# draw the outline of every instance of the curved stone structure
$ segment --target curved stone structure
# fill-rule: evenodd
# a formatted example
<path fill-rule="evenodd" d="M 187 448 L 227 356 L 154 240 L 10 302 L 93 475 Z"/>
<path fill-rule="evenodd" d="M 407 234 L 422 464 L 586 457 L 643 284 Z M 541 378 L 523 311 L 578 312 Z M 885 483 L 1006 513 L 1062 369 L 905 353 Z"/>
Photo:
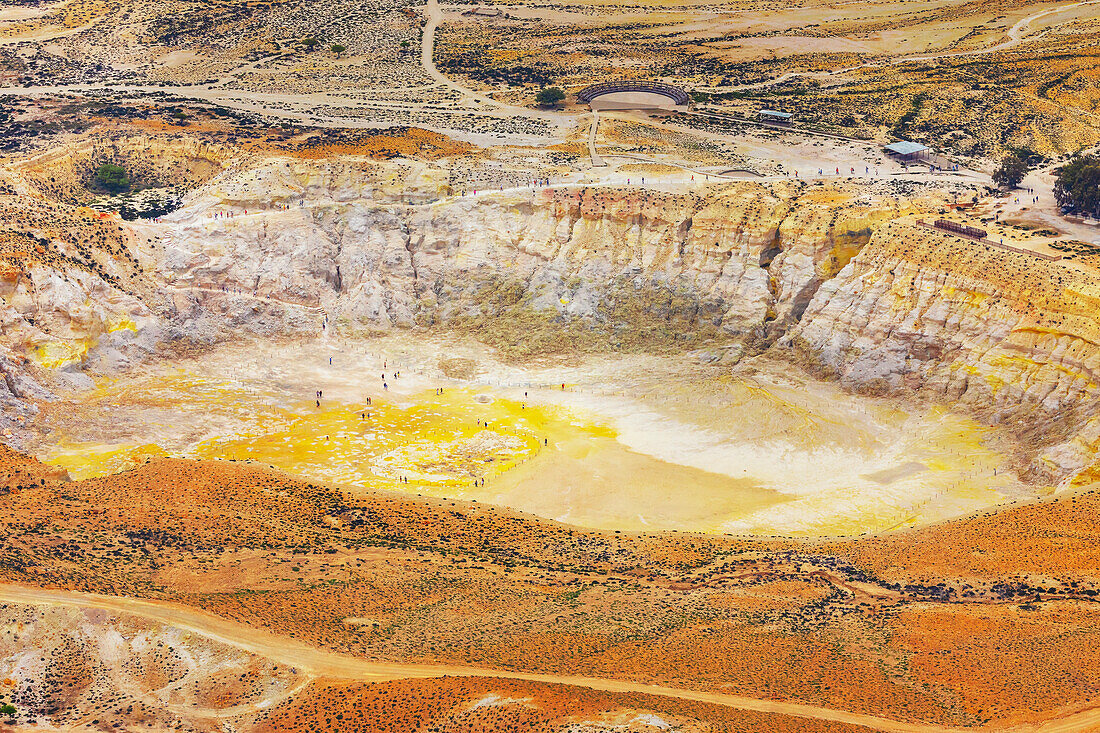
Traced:
<path fill-rule="evenodd" d="M 678 105 L 687 105 L 690 100 L 688 93 L 683 89 L 663 83 L 640 80 L 621 80 L 605 82 L 590 86 L 578 92 L 577 99 L 583 103 L 589 103 L 601 96 L 617 93 L 632 92 L 642 92 L 660 95 L 668 98 Z"/>

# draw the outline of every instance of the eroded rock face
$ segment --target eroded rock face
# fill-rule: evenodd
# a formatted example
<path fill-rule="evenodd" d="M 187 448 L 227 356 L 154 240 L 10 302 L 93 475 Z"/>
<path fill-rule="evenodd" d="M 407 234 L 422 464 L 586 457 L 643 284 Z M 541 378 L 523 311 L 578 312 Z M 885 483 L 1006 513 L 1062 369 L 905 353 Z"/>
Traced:
<path fill-rule="evenodd" d="M 348 166 L 278 159 L 207 188 L 168 228 L 155 230 L 164 247 L 154 257 L 160 280 L 216 301 L 222 288 L 267 299 L 259 302 L 297 304 L 298 312 L 322 308 L 334 321 L 374 330 L 484 316 L 486 293 L 507 288 L 514 305 L 569 318 L 614 320 L 606 305 L 635 299 L 660 312 L 662 297 L 678 302 L 673 308 L 690 310 L 689 325 L 742 336 L 773 322 L 779 331 L 798 318 L 816 288 L 860 250 L 877 222 L 911 210 L 912 205 L 884 197 L 857 202 L 850 192 L 809 190 L 797 184 L 737 184 L 704 196 L 594 187 L 499 193 L 409 206 L 404 201 L 424 195 L 433 185 L 433 175 L 393 165 Z"/>
<path fill-rule="evenodd" d="M 818 290 L 801 321 L 784 341 L 808 347 L 849 386 L 889 391 L 921 390 L 947 401 L 967 405 L 995 421 L 1026 418 L 1021 431 L 1038 420 L 1050 436 L 1076 436 L 1046 453 L 1040 459 L 1053 476 L 1060 478 L 1077 473 L 1097 444 L 1097 371 L 1100 366 L 1100 320 L 1097 309 L 1100 289 L 1091 277 L 1069 265 L 976 244 L 899 221 L 880 227 L 869 244 L 841 272 Z"/>
<path fill-rule="evenodd" d="M 555 319 L 628 328 L 657 323 L 673 334 L 742 341 L 759 350 L 779 338 L 781 354 L 796 346 L 853 388 L 885 392 L 920 391 L 940 400 L 960 402 L 992 422 L 1020 419 L 1057 443 L 1039 460 L 1043 470 L 1061 480 L 1090 466 L 1100 437 L 1094 418 L 1098 288 L 1068 266 L 978 245 L 914 226 L 912 215 L 939 203 L 794 182 L 740 183 L 702 193 L 671 194 L 610 187 L 576 187 L 439 198 L 439 171 L 411 164 L 278 158 L 262 160 L 212 179 L 163 222 L 95 223 L 115 233 L 97 248 L 59 241 L 46 246 L 57 257 L 25 256 L 0 285 L 0 313 L 10 372 L 35 378 L 34 362 L 76 381 L 84 369 L 113 371 L 167 343 L 210 344 L 246 333 L 274 336 L 317 333 L 323 318 L 352 332 L 467 323 L 525 312 Z M 45 241 L 54 235 L 38 226 L 33 236 Z M 8 400 L 25 402 L 7 385 Z"/>

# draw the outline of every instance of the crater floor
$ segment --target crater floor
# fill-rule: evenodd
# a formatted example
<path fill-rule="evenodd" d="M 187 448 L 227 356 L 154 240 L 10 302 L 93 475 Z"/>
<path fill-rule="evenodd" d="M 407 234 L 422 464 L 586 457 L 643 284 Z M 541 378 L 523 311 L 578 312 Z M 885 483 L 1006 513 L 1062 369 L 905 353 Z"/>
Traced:
<path fill-rule="evenodd" d="M 1000 503 L 1027 490 L 988 441 L 987 428 L 941 409 L 923 410 L 850 394 L 776 364 L 749 371 L 709 365 L 699 356 L 574 356 L 521 367 L 499 361 L 477 344 L 409 335 L 350 341 L 325 333 L 314 339 L 288 343 L 252 342 L 222 347 L 206 355 L 99 382 L 93 390 L 74 392 L 43 411 L 40 456 L 78 478 L 106 475 L 156 455 L 260 462 L 297 475 L 365 490 L 380 489 L 492 503 L 583 526 L 629 531 L 661 529 L 763 535 L 850 535 L 930 523 Z"/>

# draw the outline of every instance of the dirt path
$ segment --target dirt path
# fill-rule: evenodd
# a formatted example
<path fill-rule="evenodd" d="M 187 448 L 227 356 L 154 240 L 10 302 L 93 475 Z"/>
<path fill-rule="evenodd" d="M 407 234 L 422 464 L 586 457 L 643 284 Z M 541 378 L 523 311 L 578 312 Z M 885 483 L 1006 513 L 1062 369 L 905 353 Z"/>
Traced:
<path fill-rule="evenodd" d="M 1055 172 L 1063 163 L 1057 162 L 1029 172 L 1020 184 L 1020 188 L 1007 193 L 1001 217 L 1010 220 L 1021 220 L 1039 223 L 1085 242 L 1100 244 L 1100 228 L 1067 219 L 1060 214 L 1060 206 L 1055 197 L 1054 190 L 1056 176 Z M 1093 155 L 1100 154 L 1100 146 L 1080 151 L 1082 155 Z"/>
<path fill-rule="evenodd" d="M 1087 5 L 1100 4 L 1100 0 L 1079 0 L 1079 1 L 1051 8 L 1035 13 L 1020 20 L 1007 31 L 1008 38 L 1002 42 L 986 48 L 971 50 L 897 57 L 886 61 L 879 60 L 828 71 L 802 72 L 788 72 L 776 78 L 750 84 L 718 87 L 701 87 L 702 90 L 711 92 L 744 91 L 777 85 L 795 78 L 814 78 L 827 79 L 867 68 L 933 61 L 942 59 L 984 55 L 1007 50 L 1023 43 L 1027 38 L 1024 32 L 1034 22 L 1042 18 Z"/>
<path fill-rule="evenodd" d="M 251 293 L 227 291 L 210 287 L 165 285 L 162 289 L 178 292 L 199 292 L 225 296 L 231 298 L 244 299 L 267 303 L 299 308 L 315 311 L 323 315 L 328 315 L 321 305 L 313 305 L 289 301 L 270 296 L 262 296 Z"/>
<path fill-rule="evenodd" d="M 162 602 L 0 584 L 0 602 L 98 609 L 133 615 L 200 634 L 210 639 L 244 651 L 263 656 L 316 677 L 362 680 L 372 682 L 414 678 L 432 678 L 446 676 L 490 677 L 569 685 L 610 692 L 637 693 L 705 702 L 732 708 L 858 725 L 889 733 L 962 733 L 963 729 L 900 721 L 806 704 L 759 699 L 727 694 L 679 689 L 627 681 L 579 676 L 527 673 L 446 665 L 409 665 L 375 662 L 326 650 L 197 610 Z M 1013 728 L 1019 733 L 1072 733 L 1100 721 L 1100 708 L 1083 711 L 1036 725 Z M 221 713 L 205 710 L 201 714 L 223 717 Z"/>
<path fill-rule="evenodd" d="M 599 155 L 596 148 L 596 143 L 599 120 L 599 113 L 593 109 L 592 118 L 588 140 L 588 146 L 591 163 L 593 167 L 605 167 L 607 164 Z"/>
<path fill-rule="evenodd" d="M 460 93 L 466 98 L 494 107 L 501 107 L 506 106 L 489 97 L 477 93 L 458 84 L 440 72 L 434 62 L 435 35 L 443 16 L 438 0 L 428 0 L 426 7 L 426 23 L 423 30 L 421 45 L 421 64 L 427 74 L 437 82 Z"/>
<path fill-rule="evenodd" d="M 504 103 L 465 87 L 451 79 L 438 70 L 434 62 L 435 34 L 443 18 L 443 11 L 437 0 L 428 0 L 425 10 L 427 21 L 423 30 L 421 45 L 421 63 L 426 73 L 437 82 L 458 92 L 468 99 L 489 108 L 471 110 L 484 114 L 494 111 L 507 113 L 513 115 L 548 121 L 554 124 L 560 124 L 564 118 L 572 120 L 574 116 L 557 113 L 537 111 Z"/>

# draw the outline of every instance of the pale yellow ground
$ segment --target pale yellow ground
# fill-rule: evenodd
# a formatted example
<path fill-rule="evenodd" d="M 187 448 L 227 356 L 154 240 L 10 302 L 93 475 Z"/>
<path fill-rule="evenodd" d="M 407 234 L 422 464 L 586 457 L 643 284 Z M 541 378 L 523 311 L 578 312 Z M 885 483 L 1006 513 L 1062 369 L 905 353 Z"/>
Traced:
<path fill-rule="evenodd" d="M 38 454 L 79 478 L 119 471 L 153 454 L 255 461 L 301 475 L 354 488 L 392 490 L 489 502 L 584 526 L 621 530 L 672 529 L 751 534 L 855 534 L 935 521 L 991 505 L 1025 491 L 999 455 L 987 446 L 985 428 L 946 411 L 906 412 L 888 403 L 846 396 L 833 386 L 777 373 L 741 379 L 683 358 L 591 357 L 521 368 L 496 362 L 482 347 L 401 337 L 362 342 L 319 341 L 287 346 L 264 344 L 229 347 L 193 362 L 112 381 L 46 408 L 44 422 L 53 429 Z M 473 365 L 461 380 L 440 366 L 458 357 Z"/>

